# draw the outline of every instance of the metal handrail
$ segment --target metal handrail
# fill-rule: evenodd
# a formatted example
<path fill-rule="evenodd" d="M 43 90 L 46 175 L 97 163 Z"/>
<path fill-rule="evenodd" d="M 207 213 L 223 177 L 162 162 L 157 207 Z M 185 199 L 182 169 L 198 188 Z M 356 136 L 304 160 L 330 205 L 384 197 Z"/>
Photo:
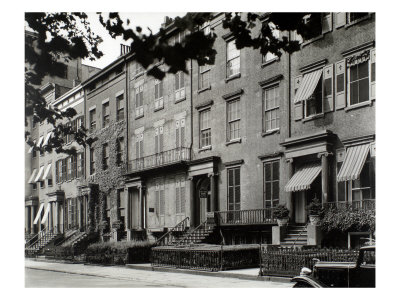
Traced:
<path fill-rule="evenodd" d="M 47 230 L 47 227 L 45 227 L 41 230 L 34 236 L 28 241 L 25 243 L 25 247 L 29 247 L 39 240 L 42 236 L 38 236 L 43 233 L 42 232 Z M 29 242 L 34 241 L 31 243 Z"/>
<path fill-rule="evenodd" d="M 189 221 L 189 217 L 186 217 L 185 219 L 181 221 L 171 229 L 161 236 L 155 243 L 155 245 L 159 245 L 159 243 L 165 239 L 167 238 L 165 237 L 172 235 L 173 231 L 174 232 L 184 224 L 185 224 L 184 228 L 185 227 L 188 227 L 186 226 L 187 222 Z"/>
<path fill-rule="evenodd" d="M 180 245 L 190 237 L 201 228 L 201 227 L 206 225 L 207 224 L 207 220 L 204 221 L 204 222 L 199 225 L 195 228 L 186 233 L 185 236 L 180 239 L 176 245 Z"/>
<path fill-rule="evenodd" d="M 307 222 L 303 229 L 298 235 L 296 239 L 293 243 L 292 248 L 294 248 L 296 244 L 296 243 L 302 234 L 302 233 L 306 231 L 308 224 Z"/>
<path fill-rule="evenodd" d="M 274 208 L 261 208 L 257 209 L 237 210 L 219 211 L 215 211 L 215 214 L 220 222 L 220 224 L 260 224 L 275 223 L 276 220 L 273 215 Z M 228 221 L 229 216 L 233 216 L 233 220 Z M 270 218 L 266 219 L 266 215 L 270 216 Z"/>

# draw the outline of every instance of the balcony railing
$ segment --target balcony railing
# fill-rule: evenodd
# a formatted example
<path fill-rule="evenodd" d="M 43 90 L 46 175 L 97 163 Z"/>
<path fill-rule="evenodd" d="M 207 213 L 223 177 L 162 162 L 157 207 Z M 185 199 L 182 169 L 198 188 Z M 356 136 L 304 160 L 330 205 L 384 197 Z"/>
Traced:
<path fill-rule="evenodd" d="M 349 202 L 329 202 L 324 204 L 324 207 L 327 208 L 349 209 L 358 210 L 374 210 L 375 208 L 375 201 L 374 199 L 370 199 L 368 200 L 360 200 Z"/>
<path fill-rule="evenodd" d="M 247 225 L 270 224 L 276 224 L 276 220 L 273 216 L 273 208 L 266 208 L 262 209 L 239 210 L 233 211 L 222 211 L 214 212 L 217 220 L 221 226 L 226 225 Z"/>
<path fill-rule="evenodd" d="M 128 172 L 135 172 L 149 169 L 163 166 L 190 160 L 190 148 L 182 147 L 177 148 L 165 151 L 151 155 L 140 158 L 135 159 L 130 161 L 128 165 Z"/>

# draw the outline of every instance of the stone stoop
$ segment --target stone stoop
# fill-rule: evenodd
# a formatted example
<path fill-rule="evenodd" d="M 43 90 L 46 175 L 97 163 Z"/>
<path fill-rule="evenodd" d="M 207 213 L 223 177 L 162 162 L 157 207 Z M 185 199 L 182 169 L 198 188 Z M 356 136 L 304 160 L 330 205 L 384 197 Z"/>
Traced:
<path fill-rule="evenodd" d="M 304 230 L 304 226 L 290 225 L 288 225 L 287 232 L 283 240 L 280 244 L 282 246 L 290 247 L 291 246 L 299 247 L 308 245 L 307 244 L 307 238 L 308 238 L 307 234 L 307 230 Z"/>

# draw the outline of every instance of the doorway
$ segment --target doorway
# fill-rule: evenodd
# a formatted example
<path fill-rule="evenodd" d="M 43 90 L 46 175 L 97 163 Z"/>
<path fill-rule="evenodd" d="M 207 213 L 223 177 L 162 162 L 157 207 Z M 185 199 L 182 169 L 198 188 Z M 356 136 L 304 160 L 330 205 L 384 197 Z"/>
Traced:
<path fill-rule="evenodd" d="M 297 224 L 306 224 L 308 216 L 307 210 L 307 206 L 311 203 L 314 198 L 318 199 L 321 203 L 322 192 L 321 179 L 321 175 L 318 175 L 316 179 L 313 182 L 308 190 L 299 191 L 295 193 L 294 218 L 294 222 Z"/>
<path fill-rule="evenodd" d="M 207 175 L 199 177 L 196 183 L 195 198 L 196 202 L 195 203 L 195 226 L 197 226 L 206 220 L 207 216 L 207 212 L 210 212 L 211 205 L 210 200 L 211 202 L 211 188 L 210 179 Z"/>

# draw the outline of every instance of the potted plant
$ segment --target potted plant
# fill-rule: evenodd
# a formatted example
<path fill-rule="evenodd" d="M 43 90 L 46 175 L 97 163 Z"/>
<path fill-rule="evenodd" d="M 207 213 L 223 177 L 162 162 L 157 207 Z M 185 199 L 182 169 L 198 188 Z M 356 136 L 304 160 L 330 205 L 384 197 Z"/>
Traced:
<path fill-rule="evenodd" d="M 310 204 L 308 205 L 308 209 L 309 217 L 311 225 L 317 225 L 320 220 L 323 213 L 323 208 L 321 204 L 317 198 L 314 198 Z"/>
<path fill-rule="evenodd" d="M 278 205 L 275 209 L 274 207 L 273 215 L 275 219 L 276 217 L 278 224 L 278 226 L 283 226 L 287 225 L 289 218 L 289 210 L 283 205 Z"/>

